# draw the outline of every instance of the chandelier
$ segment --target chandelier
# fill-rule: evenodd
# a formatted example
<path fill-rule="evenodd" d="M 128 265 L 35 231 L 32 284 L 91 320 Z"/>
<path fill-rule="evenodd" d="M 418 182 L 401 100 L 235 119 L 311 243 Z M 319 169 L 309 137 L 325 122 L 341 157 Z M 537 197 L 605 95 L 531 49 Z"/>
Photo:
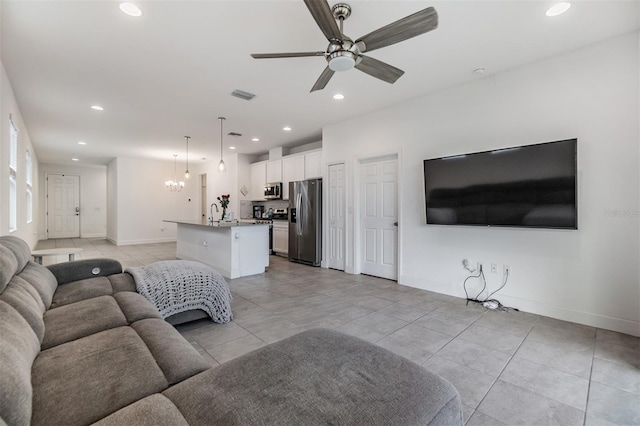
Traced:
<path fill-rule="evenodd" d="M 174 154 L 174 180 L 169 180 L 165 182 L 167 189 L 173 192 L 179 192 L 183 189 L 185 185 L 184 181 L 180 181 L 178 182 L 176 178 L 177 174 L 176 172 L 177 170 L 177 154 Z"/>

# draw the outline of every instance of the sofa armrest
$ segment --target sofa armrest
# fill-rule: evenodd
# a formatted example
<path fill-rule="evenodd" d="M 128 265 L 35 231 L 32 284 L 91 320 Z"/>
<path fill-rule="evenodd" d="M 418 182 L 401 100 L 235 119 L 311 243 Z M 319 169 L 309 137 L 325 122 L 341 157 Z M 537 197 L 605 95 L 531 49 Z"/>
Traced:
<path fill-rule="evenodd" d="M 115 274 L 122 273 L 122 265 L 117 260 L 102 258 L 90 259 L 66 262 L 52 265 L 47 267 L 54 275 L 58 281 L 58 285 L 62 285 L 70 282 L 102 276 L 107 276 Z"/>

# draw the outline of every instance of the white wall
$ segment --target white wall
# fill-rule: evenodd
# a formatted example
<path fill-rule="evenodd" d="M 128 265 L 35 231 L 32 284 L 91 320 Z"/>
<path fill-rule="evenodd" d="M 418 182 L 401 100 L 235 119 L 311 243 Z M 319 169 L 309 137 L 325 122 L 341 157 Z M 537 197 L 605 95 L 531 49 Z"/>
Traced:
<path fill-rule="evenodd" d="M 216 161 L 190 164 L 191 178 L 181 192 L 171 192 L 166 189 L 164 182 L 174 178 L 174 162 L 120 157 L 113 160 L 106 169 L 107 205 L 107 238 L 115 244 L 124 245 L 174 241 L 176 237 L 176 225 L 163 220 L 200 220 L 201 192 L 200 175 L 207 172 L 207 206 L 214 202 L 219 203 L 215 198 L 223 194 L 231 194 L 231 199 L 228 209 L 237 215 L 239 211 L 239 188 L 248 183 L 248 160 L 236 154 L 225 157 L 226 173 L 219 173 Z M 182 180 L 182 172 L 178 171 L 177 179 Z"/>
<path fill-rule="evenodd" d="M 234 212 L 234 219 L 240 219 L 240 201 L 250 199 L 241 194 L 241 189 L 244 185 L 250 190 L 250 163 L 255 157 L 242 154 L 232 154 L 225 156 L 226 171 L 222 173 L 218 171 L 217 162 L 213 160 L 199 166 L 202 173 L 207 172 L 207 194 L 208 206 L 215 202 L 220 209 L 220 202 L 216 199 L 223 194 L 230 194 L 230 202 L 226 212 Z M 216 213 L 214 207 L 214 219 L 219 221 L 221 213 Z"/>
<path fill-rule="evenodd" d="M 106 238 L 113 242 L 117 241 L 117 169 L 118 159 L 114 158 L 107 166 L 107 208 Z"/>
<path fill-rule="evenodd" d="M 4 67 L 0 61 L 0 166 L 0 216 L 0 235 L 10 234 L 9 230 L 9 150 L 10 140 L 9 119 L 10 115 L 19 131 L 18 136 L 17 203 L 17 229 L 11 234 L 23 239 L 33 248 L 38 240 L 38 219 L 40 186 L 38 180 L 38 158 L 30 139 L 29 134 L 19 109 L 9 80 Z M 33 219 L 31 223 L 27 223 L 25 158 L 27 149 L 31 153 L 33 165 Z"/>
<path fill-rule="evenodd" d="M 105 166 L 66 166 L 46 164 L 41 164 L 38 180 L 42 189 L 40 196 L 40 202 L 41 208 L 38 216 L 39 222 L 39 239 L 47 239 L 46 197 L 47 188 L 46 175 L 51 174 L 62 174 L 79 176 L 80 186 L 80 238 L 104 238 L 107 234 L 107 170 Z"/>
<path fill-rule="evenodd" d="M 467 274 L 461 267 L 461 259 L 511 265 L 509 284 L 497 296 L 503 303 L 527 311 L 640 336 L 639 209 L 640 180 L 639 123 L 639 35 L 634 33 L 424 97 L 408 103 L 359 117 L 355 127 L 352 119 L 323 129 L 324 165 L 344 160 L 347 168 L 347 271 L 358 272 L 358 263 L 354 258 L 358 252 L 354 239 L 359 223 L 356 201 L 358 159 L 393 153 L 399 154 L 399 251 L 401 255 L 398 281 L 402 284 L 463 297 L 462 283 Z M 578 137 L 579 231 L 432 226 L 425 225 L 422 159 L 563 139 Z M 502 274 L 487 274 L 490 290 L 498 287 Z M 606 216 L 607 209 L 631 212 L 621 217 Z"/>
<path fill-rule="evenodd" d="M 197 204 L 194 200 L 194 196 L 197 192 L 193 178 L 182 192 L 172 192 L 166 189 L 165 182 L 174 178 L 174 161 L 162 161 L 134 158 L 118 157 L 107 169 L 109 175 L 106 181 L 115 182 L 116 194 L 111 194 L 112 184 L 109 185 L 110 191 L 108 198 L 110 202 L 109 211 L 116 211 L 114 222 L 110 217 L 109 222 L 115 236 L 110 231 L 108 238 L 117 245 L 123 245 L 173 241 L 176 237 L 176 225 L 162 221 L 166 219 L 193 219 L 197 211 Z M 194 177 L 198 173 L 194 168 Z"/>

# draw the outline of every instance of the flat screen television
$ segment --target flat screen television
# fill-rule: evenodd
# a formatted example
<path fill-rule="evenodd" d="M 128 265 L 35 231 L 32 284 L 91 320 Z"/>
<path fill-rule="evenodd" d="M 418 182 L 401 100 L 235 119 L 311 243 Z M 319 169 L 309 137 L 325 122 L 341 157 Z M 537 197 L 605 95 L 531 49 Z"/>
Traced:
<path fill-rule="evenodd" d="M 559 141 L 472 153 L 424 160 L 424 173 L 426 216 L 426 224 L 522 227 L 564 229 L 577 229 L 577 138 Z"/>

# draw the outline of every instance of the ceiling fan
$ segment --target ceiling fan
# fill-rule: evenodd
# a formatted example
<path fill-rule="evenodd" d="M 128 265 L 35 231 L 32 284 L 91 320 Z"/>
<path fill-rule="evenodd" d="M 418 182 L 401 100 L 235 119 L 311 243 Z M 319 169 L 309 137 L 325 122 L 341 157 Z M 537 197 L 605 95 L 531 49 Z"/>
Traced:
<path fill-rule="evenodd" d="M 321 30 L 329 41 L 326 51 L 285 53 L 250 54 L 254 59 L 284 58 L 318 56 L 324 56 L 329 63 L 312 88 L 311 92 L 323 89 L 336 71 L 345 71 L 355 68 L 367 74 L 392 84 L 405 73 L 402 70 L 378 60 L 362 54 L 400 42 L 436 29 L 438 24 L 438 16 L 436 11 L 432 6 L 376 30 L 354 41 L 343 34 L 343 23 L 351 14 L 351 8 L 348 4 L 340 3 L 330 7 L 326 0 L 303 0 Z"/>

